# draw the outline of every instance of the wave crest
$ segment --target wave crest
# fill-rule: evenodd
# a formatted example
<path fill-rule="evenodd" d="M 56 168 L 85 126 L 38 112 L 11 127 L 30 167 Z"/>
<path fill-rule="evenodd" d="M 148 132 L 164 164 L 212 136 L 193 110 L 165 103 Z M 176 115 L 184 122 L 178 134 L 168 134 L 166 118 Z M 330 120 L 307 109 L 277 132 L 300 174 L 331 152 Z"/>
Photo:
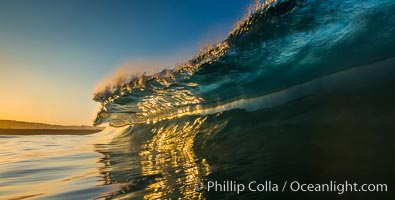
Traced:
<path fill-rule="evenodd" d="M 252 99 L 291 87 L 322 76 L 353 67 L 392 57 L 395 55 L 395 31 L 394 27 L 395 21 L 395 3 L 389 0 L 379 1 L 365 1 L 357 4 L 353 1 L 337 1 L 333 2 L 311 1 L 273 0 L 269 1 L 257 1 L 255 8 L 248 13 L 235 27 L 224 41 L 213 46 L 189 61 L 172 69 L 165 69 L 158 73 L 150 75 L 130 76 L 128 80 L 94 94 L 94 100 L 101 103 L 102 107 L 95 120 L 95 125 L 108 122 L 113 126 L 121 126 L 139 123 L 144 123 L 181 116 L 185 114 L 201 114 L 199 111 L 216 108 L 246 99 Z"/>

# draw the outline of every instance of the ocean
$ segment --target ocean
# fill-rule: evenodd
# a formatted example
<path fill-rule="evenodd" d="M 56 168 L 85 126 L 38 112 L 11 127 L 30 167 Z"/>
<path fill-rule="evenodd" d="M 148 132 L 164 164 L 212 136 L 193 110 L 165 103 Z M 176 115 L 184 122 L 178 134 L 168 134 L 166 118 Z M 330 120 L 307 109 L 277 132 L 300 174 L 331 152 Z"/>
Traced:
<path fill-rule="evenodd" d="M 97 134 L 81 136 L 0 136 L 0 196 L 9 199 L 235 199 L 393 199 L 395 159 L 394 154 L 395 105 L 395 0 L 355 0 L 329 1 L 307 0 L 260 1 L 238 24 L 224 41 L 210 47 L 187 62 L 172 69 L 167 69 L 155 74 L 130 77 L 126 82 L 117 82 L 94 94 L 94 100 L 102 104 L 95 120 L 95 125 L 106 123 L 112 126 Z M 366 188 L 371 191 L 363 191 L 363 184 L 368 184 Z M 312 184 L 311 191 L 305 184 Z"/>

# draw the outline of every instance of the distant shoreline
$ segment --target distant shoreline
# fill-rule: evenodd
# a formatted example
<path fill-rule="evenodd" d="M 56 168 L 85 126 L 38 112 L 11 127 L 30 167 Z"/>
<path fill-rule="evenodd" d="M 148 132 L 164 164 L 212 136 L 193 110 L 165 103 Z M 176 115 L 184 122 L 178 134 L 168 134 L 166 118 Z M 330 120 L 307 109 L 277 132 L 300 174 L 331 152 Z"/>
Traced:
<path fill-rule="evenodd" d="M 0 135 L 87 135 L 96 133 L 101 131 L 104 129 L 8 129 L 0 128 Z"/>

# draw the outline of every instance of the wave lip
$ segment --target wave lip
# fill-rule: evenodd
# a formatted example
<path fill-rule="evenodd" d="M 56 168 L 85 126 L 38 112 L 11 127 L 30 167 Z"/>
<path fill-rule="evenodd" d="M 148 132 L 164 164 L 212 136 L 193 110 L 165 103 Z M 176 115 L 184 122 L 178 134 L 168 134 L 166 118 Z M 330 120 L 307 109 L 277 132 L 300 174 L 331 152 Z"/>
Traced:
<path fill-rule="evenodd" d="M 181 116 L 188 113 L 202 114 L 202 110 L 214 110 L 219 107 L 246 99 L 251 99 L 259 97 L 294 86 L 321 76 L 354 67 L 366 65 L 375 61 L 393 57 L 395 53 L 395 2 L 389 0 L 379 1 L 366 1 L 362 3 L 355 1 L 303 1 L 280 0 L 276 1 L 259 1 L 256 5 L 255 9 L 248 13 L 245 18 L 238 23 L 225 40 L 202 53 L 186 63 L 175 68 L 152 75 L 144 75 L 136 77 L 126 83 L 119 84 L 114 88 L 108 88 L 99 92 L 94 95 L 94 100 L 101 103 L 102 107 L 95 120 L 95 125 L 108 122 L 113 126 L 120 126 L 151 122 Z"/>

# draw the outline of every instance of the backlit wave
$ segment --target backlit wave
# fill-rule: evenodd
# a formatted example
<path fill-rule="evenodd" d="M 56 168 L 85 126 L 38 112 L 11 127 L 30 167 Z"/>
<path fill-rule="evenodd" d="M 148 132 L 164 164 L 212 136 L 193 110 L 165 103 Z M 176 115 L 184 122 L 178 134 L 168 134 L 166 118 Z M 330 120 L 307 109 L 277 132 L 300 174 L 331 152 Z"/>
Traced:
<path fill-rule="evenodd" d="M 213 46 L 189 61 L 172 69 L 167 69 L 152 75 L 142 75 L 131 78 L 128 82 L 119 83 L 116 87 L 104 89 L 94 94 L 94 100 L 103 104 L 93 124 L 97 125 L 109 122 L 111 126 L 122 126 L 143 123 L 149 123 L 185 115 L 205 115 L 238 108 L 249 110 L 278 106 L 302 97 L 321 92 L 322 85 L 337 85 L 355 77 L 354 68 L 370 66 L 367 69 L 376 69 L 374 63 L 385 63 L 395 56 L 395 25 L 395 4 L 392 0 L 345 1 L 291 0 L 258 1 L 255 6 L 235 27 L 224 41 Z"/>

